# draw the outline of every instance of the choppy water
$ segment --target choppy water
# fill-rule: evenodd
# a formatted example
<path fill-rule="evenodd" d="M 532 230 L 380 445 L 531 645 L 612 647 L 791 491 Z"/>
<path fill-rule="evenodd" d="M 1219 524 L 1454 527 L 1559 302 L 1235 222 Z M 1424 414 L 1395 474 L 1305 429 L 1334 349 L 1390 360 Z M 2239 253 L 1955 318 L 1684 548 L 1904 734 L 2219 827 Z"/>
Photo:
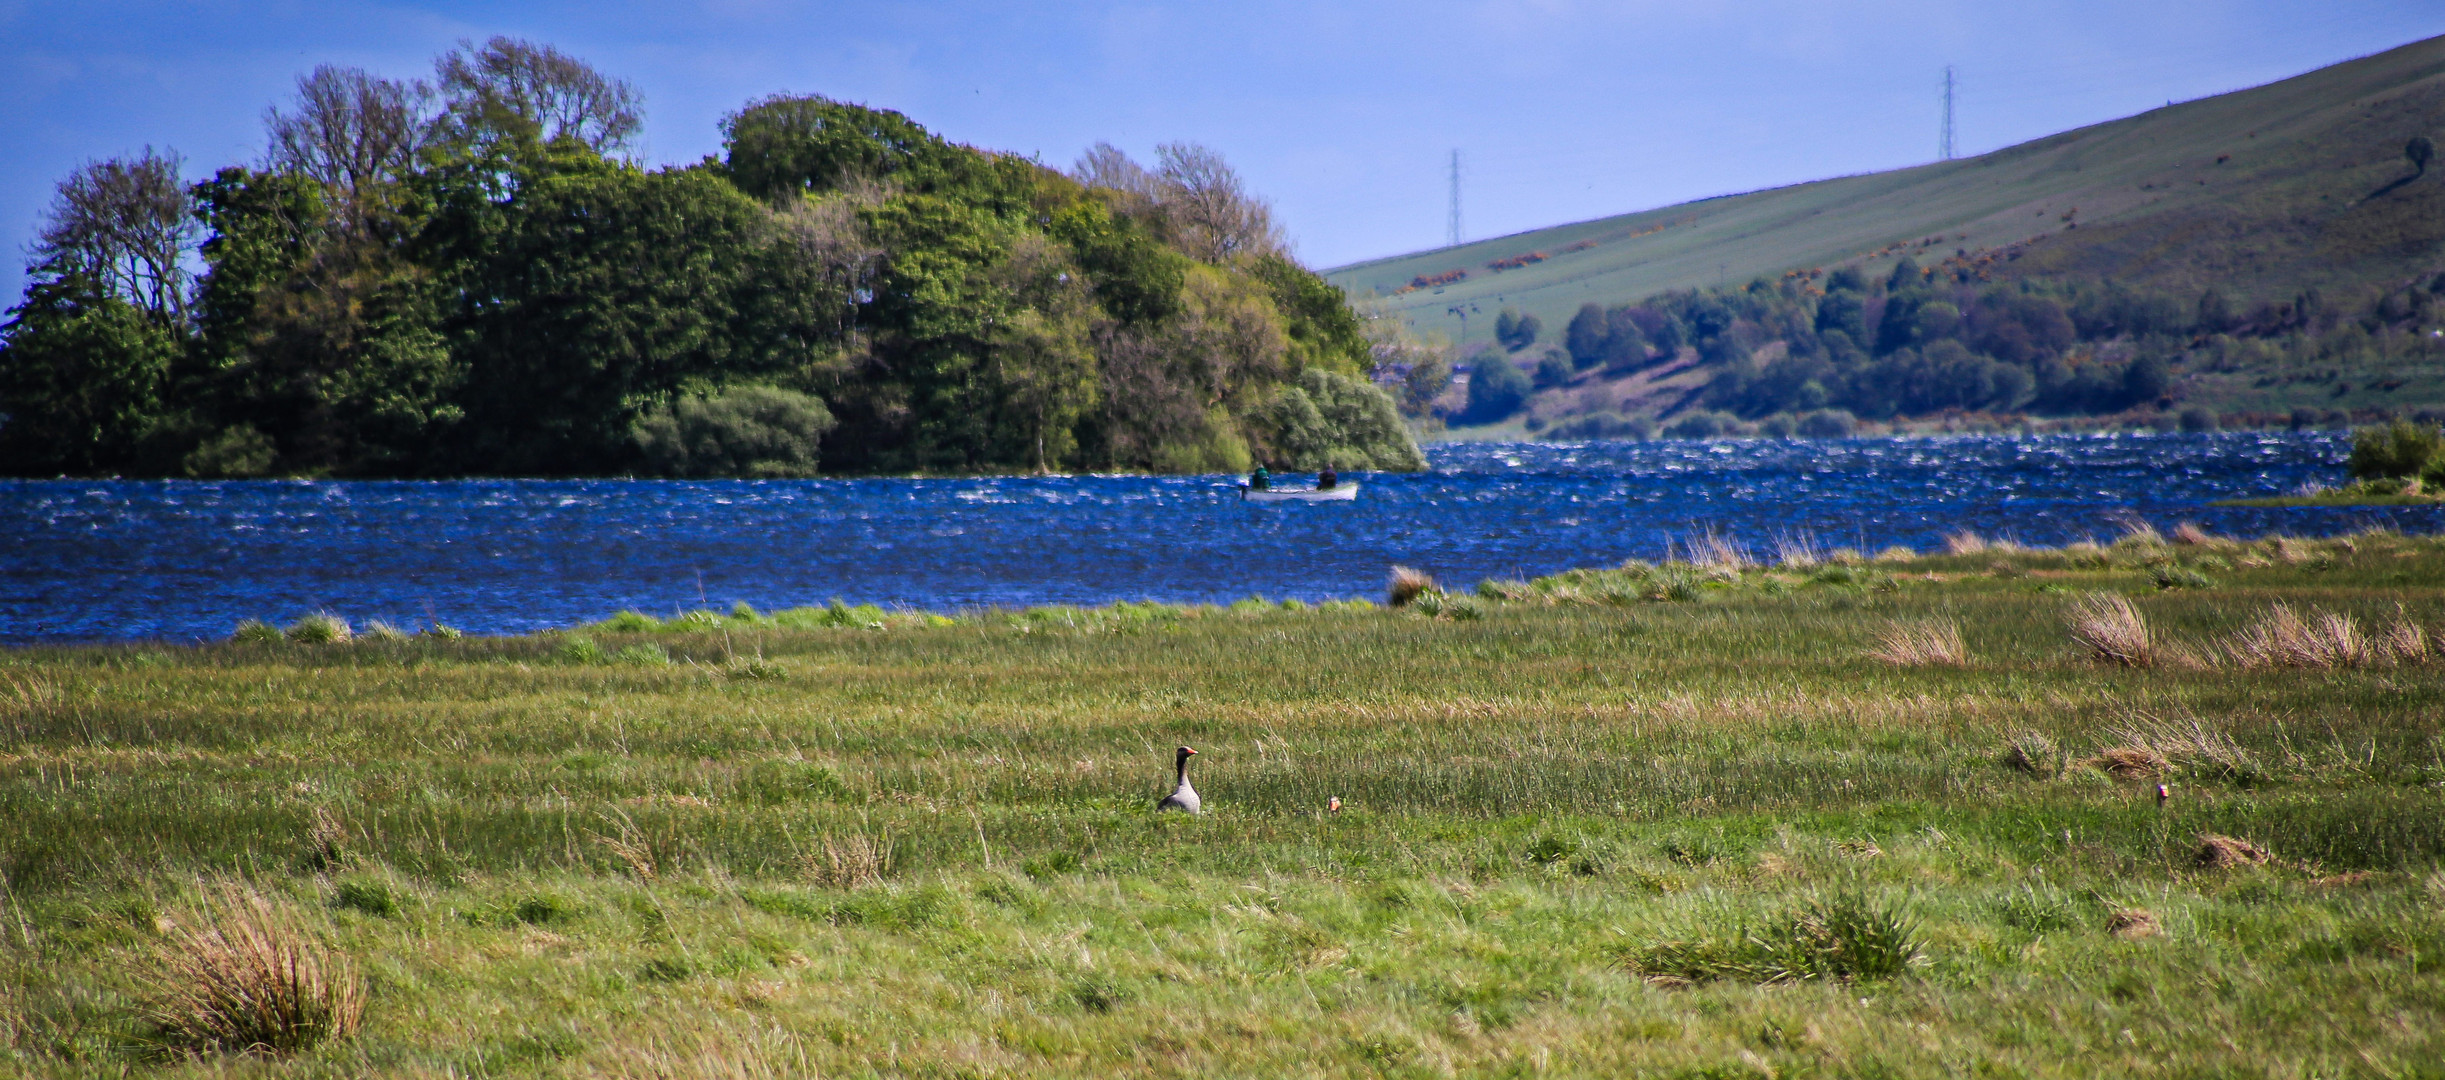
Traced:
<path fill-rule="evenodd" d="M 284 621 L 317 609 L 411 626 L 437 620 L 482 633 L 527 631 L 604 617 L 626 607 L 657 613 L 744 601 L 766 609 L 843 599 L 929 609 L 1142 599 L 1219 602 L 1255 594 L 1311 599 L 1378 594 L 1389 563 L 1416 565 L 1453 584 L 1663 555 L 1674 538 L 1710 525 L 1763 549 L 1777 536 L 1812 532 L 1823 546 L 1933 548 L 1962 527 L 2042 545 L 2117 534 L 2125 522 L 2197 520 L 2216 532 L 2326 534 L 2382 523 L 2424 533 L 2445 525 L 2437 508 L 2222 510 L 2205 502 L 2339 480 L 2348 438 L 2337 433 L 2179 435 L 1443 446 L 1430 450 L 1430 473 L 1356 477 L 1364 486 L 1356 503 L 1258 506 L 1237 501 L 1230 477 L 1083 477 L 778 481 L 154 482 L 0 481 L 0 642 L 222 637 L 242 617 Z"/>

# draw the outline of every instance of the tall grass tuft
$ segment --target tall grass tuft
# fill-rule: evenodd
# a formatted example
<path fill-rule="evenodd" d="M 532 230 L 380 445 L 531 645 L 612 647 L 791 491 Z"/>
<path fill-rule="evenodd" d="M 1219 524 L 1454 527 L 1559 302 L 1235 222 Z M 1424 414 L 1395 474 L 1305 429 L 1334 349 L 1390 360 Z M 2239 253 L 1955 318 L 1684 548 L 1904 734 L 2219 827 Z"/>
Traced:
<path fill-rule="evenodd" d="M 800 857 L 801 870 L 810 881 L 827 888 L 849 889 L 877 882 L 892 870 L 895 853 L 888 837 L 878 838 L 861 833 L 852 833 L 844 836 L 824 836 L 820 852 L 808 852 Z"/>
<path fill-rule="evenodd" d="M 1388 599 L 1390 606 L 1399 607 L 1407 605 L 1422 595 L 1441 591 L 1432 577 L 1421 571 L 1408 567 L 1395 565 L 1391 568 L 1388 585 Z"/>
<path fill-rule="evenodd" d="M 1747 549 L 1710 525 L 1695 538 L 1687 542 L 1688 562 L 1698 567 L 1736 571 L 1747 569 L 1755 565 Z"/>
<path fill-rule="evenodd" d="M 2019 771 L 2042 777 L 2052 776 L 2061 771 L 2064 758 L 2054 741 L 2041 732 L 2021 732 L 2010 737 L 2001 758 L 2004 764 Z"/>
<path fill-rule="evenodd" d="M 2379 640 L 2379 645 L 2386 654 L 2399 663 L 2418 663 L 2426 661 L 2431 654 L 2428 636 L 2422 628 L 2410 619 L 2403 607 L 2398 603 L 2395 615 Z"/>
<path fill-rule="evenodd" d="M 1827 899 L 1811 900 L 1794 913 L 1760 926 L 1742 926 L 1726 937 L 1661 942 L 1625 957 L 1628 968 L 1657 982 L 1684 984 L 1727 979 L 1763 983 L 1827 980 L 1861 981 L 1904 976 L 1924 949 L 1915 923 L 1901 911 L 1853 894 Z"/>
<path fill-rule="evenodd" d="M 1990 545 L 1985 538 L 1973 531 L 1965 530 L 1944 537 L 1945 550 L 1948 555 L 1965 556 L 1985 553 Z"/>
<path fill-rule="evenodd" d="M 185 1053 L 228 1052 L 291 1054 L 352 1033 L 362 1021 L 367 989 L 350 960 L 316 941 L 294 913 L 241 882 L 206 885 L 203 904 L 189 923 L 172 927 L 157 970 L 144 978 L 143 1018 L 162 1047 Z"/>
<path fill-rule="evenodd" d="M 1812 533 L 1802 532 L 1797 534 L 1778 535 L 1774 543 L 1776 563 L 1780 566 L 1792 569 L 1810 569 L 1828 560 Z"/>
<path fill-rule="evenodd" d="M 2145 668 L 2154 667 L 2158 659 L 2155 643 L 2142 617 L 2126 597 L 2108 593 L 2092 593 L 2075 601 L 2071 609 L 2071 636 L 2098 661 L 2128 667 Z"/>
<path fill-rule="evenodd" d="M 2185 521 L 2176 526 L 2172 535 L 2173 543 L 2185 546 L 2218 546 L 2224 543 L 2195 522 Z"/>
<path fill-rule="evenodd" d="M 2240 667 L 2351 668 L 2367 666 L 2378 653 L 2349 616 L 2331 612 L 2316 612 L 2305 618 L 2280 601 L 2263 617 L 2234 636 L 2226 645 L 2225 652 Z"/>
<path fill-rule="evenodd" d="M 2127 525 L 2122 535 L 2116 539 L 2114 547 L 2167 547 L 2167 540 L 2154 526 L 2142 521 L 2135 521 Z"/>
<path fill-rule="evenodd" d="M 239 622 L 234 629 L 231 640 L 242 643 L 263 644 L 277 644 L 287 639 L 277 627 L 261 621 L 250 619 Z"/>
<path fill-rule="evenodd" d="M 292 641 L 311 644 L 341 643 L 351 640 L 354 635 L 350 624 L 338 615 L 326 612 L 309 614 L 297 620 L 286 629 L 286 637 Z"/>
<path fill-rule="evenodd" d="M 1880 633 L 1877 647 L 1868 654 L 1872 657 L 1897 666 L 1961 666 L 1969 662 L 1958 625 L 1951 620 L 1931 619 L 1915 621 L 1893 621 Z"/>

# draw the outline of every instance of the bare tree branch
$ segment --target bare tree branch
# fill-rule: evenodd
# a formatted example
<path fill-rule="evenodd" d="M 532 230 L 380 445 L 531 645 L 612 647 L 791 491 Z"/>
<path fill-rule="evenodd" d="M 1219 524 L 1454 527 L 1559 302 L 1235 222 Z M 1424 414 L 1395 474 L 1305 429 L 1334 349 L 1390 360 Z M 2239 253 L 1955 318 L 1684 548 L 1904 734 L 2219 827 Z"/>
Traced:
<path fill-rule="evenodd" d="M 89 162 L 61 182 L 33 247 L 35 273 L 86 274 L 109 292 L 166 324 L 185 320 L 191 293 L 184 258 L 199 238 L 201 225 L 191 216 L 191 196 L 180 175 L 182 160 L 174 151 L 156 152 L 150 146 L 134 158 Z"/>

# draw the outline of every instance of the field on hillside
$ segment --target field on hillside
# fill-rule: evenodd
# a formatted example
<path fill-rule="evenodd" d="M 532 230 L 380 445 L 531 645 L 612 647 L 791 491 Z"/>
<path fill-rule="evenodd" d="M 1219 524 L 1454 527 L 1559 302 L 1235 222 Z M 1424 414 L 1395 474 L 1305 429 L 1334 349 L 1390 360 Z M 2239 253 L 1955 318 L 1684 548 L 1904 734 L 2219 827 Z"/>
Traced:
<path fill-rule="evenodd" d="M 1621 304 L 1670 290 L 1734 285 L 1796 269 L 1853 264 L 1878 274 L 1905 255 L 1926 266 L 1956 254 L 1996 253 L 1996 274 L 2100 277 L 2192 296 L 2212 285 L 2237 298 L 2288 300 L 2303 287 L 2339 294 L 2435 273 L 2436 246 L 2445 238 L 2445 187 L 2434 174 L 2412 182 L 2402 149 L 2412 136 L 2445 134 L 2445 39 L 2432 39 L 2263 86 L 2184 103 L 1967 158 L 1709 199 L 1355 264 L 1326 273 L 1355 297 L 1375 295 L 1419 329 L 1466 342 L 1490 340 L 1498 307 L 1515 306 L 1557 331 L 1583 303 Z M 1424 288 L 1409 285 L 1455 271 L 1464 276 Z"/>
<path fill-rule="evenodd" d="M 1959 539 L 1949 555 L 1827 558 L 1796 541 L 1769 567 L 1701 542 L 1704 564 L 1636 565 L 1376 605 L 1058 608 L 944 618 L 867 610 L 623 620 L 517 640 L 368 637 L 0 652 L 0 1072 L 30 1076 L 1958 1076 L 2438 1076 L 2445 1034 L 2445 540 L 2387 535 L 2245 542 L 2152 535 L 2040 552 Z M 225 1026 L 274 1038 L 361 1005 L 362 1027 L 287 1055 L 212 1052 L 222 981 L 324 1003 Z M 1184 742 L 1206 815 L 1154 815 Z"/>

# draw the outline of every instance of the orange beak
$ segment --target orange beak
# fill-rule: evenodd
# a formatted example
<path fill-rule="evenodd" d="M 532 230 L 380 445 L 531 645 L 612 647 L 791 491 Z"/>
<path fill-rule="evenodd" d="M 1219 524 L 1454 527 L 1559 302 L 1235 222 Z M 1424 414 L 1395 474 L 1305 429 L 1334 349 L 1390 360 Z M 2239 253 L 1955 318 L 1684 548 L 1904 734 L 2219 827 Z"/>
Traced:
<path fill-rule="evenodd" d="M 1189 748 L 1185 751 L 1190 755 L 1197 755 L 1201 753 L 1193 748 Z"/>

